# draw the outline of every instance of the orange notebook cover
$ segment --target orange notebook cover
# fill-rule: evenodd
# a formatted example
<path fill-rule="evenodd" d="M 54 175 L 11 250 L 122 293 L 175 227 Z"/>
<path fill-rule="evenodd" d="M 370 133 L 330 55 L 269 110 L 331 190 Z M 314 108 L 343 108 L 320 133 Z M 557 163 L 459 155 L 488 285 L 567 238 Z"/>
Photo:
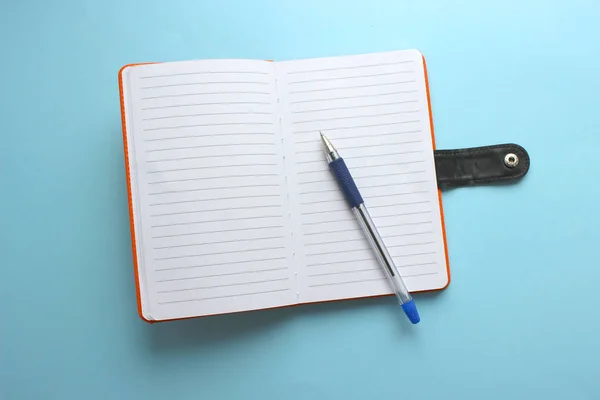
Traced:
<path fill-rule="evenodd" d="M 437 187 L 433 154 L 435 146 L 426 68 L 423 56 L 414 50 L 281 62 L 250 60 L 203 60 L 169 63 L 127 65 L 118 73 L 138 309 L 141 319 L 151 322 L 391 294 L 391 290 L 362 233 L 327 167 L 318 132 L 326 133 L 345 158 L 382 237 L 411 292 L 445 289 L 450 279 L 441 195 Z"/>

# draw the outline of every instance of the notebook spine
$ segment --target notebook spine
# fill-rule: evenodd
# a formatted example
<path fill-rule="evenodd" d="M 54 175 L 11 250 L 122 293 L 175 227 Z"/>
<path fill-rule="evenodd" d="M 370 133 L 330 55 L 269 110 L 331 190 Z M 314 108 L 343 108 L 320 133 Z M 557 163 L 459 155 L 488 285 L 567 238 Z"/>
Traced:
<path fill-rule="evenodd" d="M 287 145 L 283 131 L 282 106 L 281 102 L 279 78 L 277 73 L 275 73 L 275 90 L 277 94 L 276 105 L 277 103 L 277 128 L 281 136 L 282 160 L 284 175 L 285 200 L 288 208 L 288 221 L 291 227 L 293 227 L 293 220 L 291 210 L 292 210 L 291 203 L 288 176 L 289 167 L 286 158 L 286 153 Z M 292 249 L 292 254 L 294 270 L 295 292 L 295 298 L 298 303 L 300 300 L 300 293 L 298 289 L 298 277 L 295 241 L 293 228 L 290 228 L 290 233 Z"/>

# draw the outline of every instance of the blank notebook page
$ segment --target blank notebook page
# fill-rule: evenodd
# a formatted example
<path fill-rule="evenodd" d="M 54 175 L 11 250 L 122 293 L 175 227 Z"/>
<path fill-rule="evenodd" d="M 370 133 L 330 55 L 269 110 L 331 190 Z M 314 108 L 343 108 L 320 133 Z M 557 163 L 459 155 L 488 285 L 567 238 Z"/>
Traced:
<path fill-rule="evenodd" d="M 288 203 L 285 182 L 273 63 L 243 60 L 207 60 L 188 62 L 145 65 L 126 69 L 123 74 L 123 85 L 134 224 L 143 313 L 147 319 L 168 319 L 274 307 L 296 302 Z"/>
<path fill-rule="evenodd" d="M 277 63 L 277 82 L 284 110 L 283 127 L 288 165 L 297 252 L 296 259 L 299 269 L 300 302 L 309 302 L 387 294 L 391 293 L 390 287 L 367 242 L 330 172 L 324 157 L 319 131 L 327 135 L 345 159 L 377 227 L 410 291 L 438 289 L 448 285 L 448 276 L 440 206 L 436 181 L 432 138 L 423 58 L 418 51 L 399 51 L 395 52 Z"/>

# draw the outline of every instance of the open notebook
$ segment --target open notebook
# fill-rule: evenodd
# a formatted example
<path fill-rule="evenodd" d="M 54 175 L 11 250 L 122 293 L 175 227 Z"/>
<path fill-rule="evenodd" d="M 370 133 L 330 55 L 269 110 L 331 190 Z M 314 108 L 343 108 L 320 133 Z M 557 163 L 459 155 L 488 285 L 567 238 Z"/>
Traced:
<path fill-rule="evenodd" d="M 434 147 L 424 60 L 418 51 L 410 50 L 362 55 L 281 62 L 245 60 L 206 60 L 125 66 L 120 73 L 121 100 L 139 311 L 143 319 L 153 321 L 201 316 L 315 302 L 391 294 L 391 289 L 328 169 L 318 131 L 326 133 L 345 158 L 375 222 L 410 291 L 443 289 L 449 281 L 441 204 L 437 188 L 433 152 Z"/>

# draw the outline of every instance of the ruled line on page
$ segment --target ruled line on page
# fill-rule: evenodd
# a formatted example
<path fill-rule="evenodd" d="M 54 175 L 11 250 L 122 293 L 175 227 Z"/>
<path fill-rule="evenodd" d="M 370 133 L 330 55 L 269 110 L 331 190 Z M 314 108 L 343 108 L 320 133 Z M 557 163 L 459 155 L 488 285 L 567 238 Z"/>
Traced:
<path fill-rule="evenodd" d="M 405 226 L 418 225 L 429 224 L 433 222 L 434 221 L 421 221 L 417 222 L 409 222 L 400 224 L 394 223 L 396 224 L 382 225 L 383 224 L 378 225 L 378 228 L 382 228 L 399 227 Z"/>
<path fill-rule="evenodd" d="M 174 73 L 157 75 L 147 76 L 141 76 L 140 79 L 147 79 L 168 77 L 179 76 L 202 75 L 207 74 L 205 75 L 216 74 L 249 74 L 266 75 L 270 74 L 266 72 L 254 71 L 204 71 L 202 72 L 196 72 Z"/>
<path fill-rule="evenodd" d="M 326 161 L 321 159 L 322 160 L 318 160 L 300 161 L 295 162 L 298 164 L 304 164 L 317 163 L 326 164 Z M 316 172 L 318 171 L 303 171 L 304 172 L 299 172 L 299 174 L 301 173 Z M 322 170 L 322 171 L 326 171 L 327 170 Z"/>
<path fill-rule="evenodd" d="M 423 150 L 416 150 L 414 151 L 395 152 L 389 153 L 384 153 L 369 155 L 355 156 L 351 156 L 343 157 L 347 160 L 356 159 L 360 159 L 378 157 L 389 156 L 409 154 L 419 153 L 423 153 Z M 326 170 L 318 170 L 316 171 L 304 171 L 297 173 L 299 174 L 311 172 L 324 171 Z M 419 160 L 417 161 L 405 162 L 405 164 L 419 162 L 424 162 L 424 160 Z M 402 165 L 400 163 L 395 165 Z M 365 167 L 359 167 L 362 168 L 367 168 Z M 369 167 L 371 166 L 366 166 Z"/>
<path fill-rule="evenodd" d="M 350 160 L 354 159 L 358 159 L 376 157 L 380 157 L 392 155 L 398 155 L 411 154 L 422 153 L 425 151 L 423 150 L 413 150 L 409 151 L 405 151 L 386 153 L 380 153 L 376 155 L 371 155 L 353 156 L 345 157 L 345 158 Z"/>
<path fill-rule="evenodd" d="M 358 149 L 370 148 L 381 147 L 390 147 L 400 145 L 410 144 L 421 143 L 425 140 L 421 139 L 419 140 L 413 140 L 397 142 L 385 143 L 369 144 L 359 145 L 355 145 L 351 147 L 347 147 L 345 146 L 339 148 L 343 151 Z M 409 152 L 422 152 L 420 151 L 416 151 L 413 150 Z M 409 154 L 411 153 L 406 153 Z"/>
<path fill-rule="evenodd" d="M 283 260 L 287 257 L 277 257 L 275 258 L 264 258 L 248 260 L 218 263 L 213 263 L 201 265 L 196 265 L 166 268 L 154 269 L 154 271 L 159 272 L 171 271 L 175 270 L 188 269 L 204 268 L 208 267 L 229 265 L 240 264 L 248 264 L 256 262 L 274 261 Z"/>
<path fill-rule="evenodd" d="M 421 111 L 417 109 L 418 110 L 410 110 L 389 112 L 385 113 L 373 114 L 369 114 L 353 115 L 329 118 L 311 119 L 300 121 L 293 121 L 291 125 L 297 125 L 297 124 L 318 122 L 333 121 L 350 119 L 359 118 L 363 118 L 378 117 L 403 114 L 417 113 Z"/>
<path fill-rule="evenodd" d="M 242 91 L 244 92 L 236 91 L 220 91 L 216 92 L 209 92 L 193 93 L 173 94 L 169 95 L 153 96 L 141 97 L 140 100 L 148 100 L 168 98 L 182 97 L 193 96 L 217 95 L 228 94 L 240 96 L 239 95 L 251 94 L 266 95 L 270 96 L 273 94 L 269 92 L 255 91 Z"/>
<path fill-rule="evenodd" d="M 285 249 L 285 246 L 278 246 L 276 247 L 267 247 L 258 249 L 238 250 L 232 250 L 221 252 L 208 253 L 204 253 L 189 255 L 175 256 L 169 257 L 155 258 L 154 261 L 160 261 L 176 259 L 188 258 L 201 257 L 209 255 L 218 255 L 234 253 L 243 253 L 260 251 L 275 250 Z"/>
<path fill-rule="evenodd" d="M 404 254 L 392 255 L 393 258 L 398 257 L 409 257 L 425 255 L 429 255 L 436 254 L 436 252 L 434 251 L 432 252 L 414 253 L 408 254 Z"/>
<path fill-rule="evenodd" d="M 337 233 L 342 232 L 346 232 L 361 231 L 361 229 L 357 227 L 358 228 L 350 228 L 350 229 L 346 227 L 347 228 L 335 230 L 330 230 L 314 232 L 306 233 L 302 234 L 305 236 L 309 236 L 321 234 Z"/>
<path fill-rule="evenodd" d="M 369 205 L 369 209 L 385 208 L 389 207 L 400 206 L 409 205 L 424 204 L 432 202 L 429 200 L 424 200 L 422 201 L 408 202 L 400 203 L 396 203 L 384 205 Z"/>
<path fill-rule="evenodd" d="M 308 285 L 308 287 L 320 287 L 327 286 L 342 285 L 346 284 L 366 282 L 375 281 L 381 281 L 387 279 L 385 278 L 376 278 L 372 279 L 365 279 L 348 281 L 340 282 L 334 282 L 330 283 L 318 284 Z M 437 272 L 431 272 L 429 273 L 414 274 L 408 275 L 404 275 L 401 277 L 405 278 L 423 276 L 432 275 L 436 275 L 439 273 Z"/>
<path fill-rule="evenodd" d="M 414 246 L 432 244 L 436 242 L 432 241 L 428 241 L 426 242 L 420 242 L 416 243 L 404 244 L 392 245 L 386 247 L 388 248 L 392 248 L 405 247 Z"/>
<path fill-rule="evenodd" d="M 427 272 L 429 273 L 425 273 L 411 274 L 403 275 L 403 278 L 417 277 L 424 276 L 437 275 L 440 273 L 438 272 Z"/>
<path fill-rule="evenodd" d="M 316 253 L 307 253 L 306 256 L 308 257 L 312 256 L 325 255 L 333 254 L 348 253 L 363 251 L 370 251 L 372 250 L 368 247 L 364 248 L 347 250 L 342 250 L 328 251 Z"/>
<path fill-rule="evenodd" d="M 284 289 L 270 290 L 267 291 L 253 292 L 238 294 L 219 296 L 208 297 L 191 299 L 172 301 L 160 302 L 157 304 L 169 304 L 186 302 L 201 301 L 219 299 L 225 298 L 238 297 L 251 295 L 270 294 L 268 293 L 282 292 L 291 290 L 289 287 Z"/>
<path fill-rule="evenodd" d="M 417 171 L 410 171 L 395 173 L 391 173 L 371 175 L 366 175 L 358 177 L 354 177 L 355 181 L 365 179 L 385 177 L 392 177 L 398 175 L 407 175 L 428 172 L 424 170 L 419 170 Z M 308 181 L 297 182 L 301 185 L 316 183 L 321 183 L 330 182 L 334 179 L 332 176 L 328 176 L 328 179 Z M 325 172 L 327 171 L 322 171 Z M 385 185 L 388 186 L 390 185 Z"/>
<path fill-rule="evenodd" d="M 309 274 L 306 276 L 310 277 L 325 276 L 329 275 L 350 274 L 356 272 L 378 271 L 382 271 L 380 267 L 375 268 L 370 268 L 354 270 L 346 270 L 335 272 L 326 272 L 315 274 Z M 430 262 L 428 263 L 423 263 L 395 266 L 399 269 L 419 266 L 428 265 L 434 265 L 438 263 L 434 262 Z M 427 272 L 419 274 L 412 274 L 410 275 L 402 274 L 403 279 L 404 278 L 412 276 L 416 276 L 433 274 L 433 272 Z M 434 273 L 437 274 L 437 272 Z"/>
<path fill-rule="evenodd" d="M 400 224 L 390 225 L 381 225 L 377 226 L 380 228 L 395 227 L 409 226 L 418 225 L 430 224 L 434 222 L 432 221 L 419 221 L 417 222 L 408 222 Z"/>
<path fill-rule="evenodd" d="M 166 293 L 174 293 L 179 292 L 199 290 L 208 289 L 213 289 L 225 287 L 238 286 L 244 286 L 248 285 L 265 283 L 285 281 L 289 280 L 291 278 L 285 277 L 286 278 L 267 279 L 269 280 L 252 281 L 248 282 L 232 283 L 220 285 L 202 286 L 191 288 L 186 288 L 166 290 L 157 291 L 157 293 L 163 294 Z"/>
<path fill-rule="evenodd" d="M 276 166 L 278 163 L 258 163 L 256 164 L 229 164 L 229 165 L 214 167 L 216 166 L 209 166 L 193 167 L 181 168 L 161 170 L 148 171 L 147 174 L 163 173 L 168 172 L 187 171 L 196 170 L 221 168 L 244 167 L 249 167 L 272 166 Z"/>
<path fill-rule="evenodd" d="M 347 270 L 336 272 L 319 273 L 315 274 L 309 274 L 306 276 L 310 277 L 313 277 L 326 276 L 344 274 L 353 273 L 357 273 L 371 271 L 381 271 L 381 268 L 377 267 L 378 268 L 372 268 L 356 270 Z"/>
<path fill-rule="evenodd" d="M 311 288 L 313 287 L 317 287 L 330 286 L 347 284 L 354 283 L 359 283 L 377 281 L 381 281 L 387 279 L 384 277 L 382 278 L 364 279 L 358 280 L 339 282 L 326 283 L 320 284 L 315 284 L 309 285 L 307 286 Z"/>
<path fill-rule="evenodd" d="M 303 216 L 310 215 L 327 213 L 327 214 L 331 213 L 340 212 L 347 212 L 349 211 L 348 208 L 344 208 L 346 209 L 334 210 L 324 210 L 308 212 L 301 212 L 302 217 Z"/>
<path fill-rule="evenodd" d="M 328 244 L 334 244 L 352 242 L 362 242 L 366 239 L 362 237 L 360 238 L 356 238 L 340 240 L 324 241 L 316 243 L 305 243 L 305 246 L 314 246 Z"/>
<path fill-rule="evenodd" d="M 339 219 L 323 221 L 309 222 L 305 222 L 301 225 L 311 226 L 312 225 L 329 224 L 341 222 L 346 222 L 353 221 L 357 220 L 354 218 L 342 218 L 344 219 Z"/>
<path fill-rule="evenodd" d="M 287 270 L 289 268 L 283 267 L 278 268 L 265 269 L 257 270 L 253 270 L 237 272 L 216 274 L 197 276 L 177 278 L 156 280 L 155 282 L 160 283 L 176 281 L 180 281 L 189 280 L 209 278 L 227 276 L 233 276 L 238 275 L 259 273 L 268 272 Z"/>
<path fill-rule="evenodd" d="M 366 196 L 369 198 L 377 198 L 393 196 L 401 196 L 406 195 L 417 194 L 428 193 L 428 191 L 426 190 L 421 190 L 419 191 L 415 191 L 402 193 L 386 194 L 380 195 L 376 195 Z"/>
<path fill-rule="evenodd" d="M 164 109 L 170 108 L 191 107 L 209 105 L 266 105 L 270 105 L 270 102 L 250 101 L 225 101 L 223 102 L 214 102 L 194 103 L 175 105 L 168 105 L 151 107 L 147 107 L 141 108 L 142 111 Z"/>
<path fill-rule="evenodd" d="M 235 232 L 243 232 L 251 230 L 272 229 L 279 229 L 285 227 L 282 225 L 269 225 L 271 226 L 242 228 L 229 229 L 217 230 L 197 232 L 181 233 L 177 234 L 164 235 L 152 236 L 153 239 L 177 237 L 186 236 L 202 235 L 207 234 L 222 233 Z"/>
<path fill-rule="evenodd" d="M 250 85 L 254 84 L 259 85 L 269 85 L 269 82 L 245 81 L 230 81 L 210 82 L 205 81 L 201 82 L 179 83 L 176 84 L 160 85 L 140 87 L 141 90 L 156 89 L 166 88 L 173 87 L 192 86 L 203 85 L 212 85 L 216 84 L 225 85 L 235 84 L 246 85 Z"/>
<path fill-rule="evenodd" d="M 388 197 L 397 196 L 401 196 L 415 194 L 427 193 L 427 191 L 414 191 L 412 192 L 401 193 L 382 195 L 380 195 L 364 196 L 370 198 Z M 319 200 L 302 202 L 299 204 L 304 205 L 306 205 L 322 203 L 334 203 L 338 202 L 341 203 L 345 201 L 342 199 L 333 199 L 331 200 Z"/>
<path fill-rule="evenodd" d="M 229 240 L 225 240 L 208 242 L 196 243 L 176 245 L 165 246 L 153 247 L 154 250 L 170 249 L 174 248 L 191 247 L 197 246 L 217 244 L 226 243 L 232 243 L 254 241 L 268 240 L 279 239 L 285 239 L 285 236 L 271 236 L 269 237 L 262 237 L 242 239 Z"/>
<path fill-rule="evenodd" d="M 429 214 L 432 211 L 429 210 L 425 211 L 408 212 L 402 213 L 395 213 L 387 215 L 375 215 L 372 217 L 376 219 L 385 218 L 391 218 L 404 216 L 415 215 Z"/>
<path fill-rule="evenodd" d="M 150 217 L 156 217 L 177 215 L 181 215 L 199 213 L 204 213 L 224 211 L 239 210 L 249 210 L 265 208 L 279 208 L 283 206 L 280 203 L 275 205 L 261 205 L 238 207 L 234 207 L 214 209 L 193 210 L 187 211 L 182 211 L 166 213 L 155 214 L 151 214 Z"/>
<path fill-rule="evenodd" d="M 375 218 L 390 218 L 402 216 L 415 215 L 427 214 L 431 213 L 430 209 L 425 211 L 406 212 L 404 213 L 396 213 L 385 215 L 377 215 L 373 217 Z"/>
<path fill-rule="evenodd" d="M 213 158 L 224 157 L 231 157 L 250 156 L 248 157 L 257 156 L 278 156 L 274 153 L 229 153 L 228 154 L 218 155 L 209 155 L 189 157 L 184 157 L 164 159 L 152 160 L 147 160 L 146 163 L 164 162 L 177 161 L 197 159 Z"/>
<path fill-rule="evenodd" d="M 416 263 L 412 263 L 400 265 L 397 265 L 397 268 L 407 268 L 411 267 L 429 265 L 434 265 L 438 263 L 434 261 L 434 262 Z"/>
<path fill-rule="evenodd" d="M 166 202 L 156 203 L 151 203 L 148 205 L 152 206 L 169 205 L 173 204 L 192 203 L 199 202 L 214 201 L 229 200 L 233 200 L 240 199 L 239 195 L 234 197 L 223 197 L 207 199 L 203 199 L 185 200 Z M 244 199 L 253 198 L 262 198 L 277 197 L 281 197 L 281 194 L 273 194 L 271 195 L 254 195 L 244 196 Z"/>
<path fill-rule="evenodd" d="M 258 174 L 236 175 L 221 176 L 211 177 L 204 177 L 192 178 L 178 179 L 166 180 L 160 181 L 148 182 L 149 185 L 167 183 L 185 182 L 206 180 L 217 179 L 222 180 L 220 179 L 239 178 L 257 177 L 278 176 L 278 174 L 270 173 L 264 173 L 262 174 Z"/>
<path fill-rule="evenodd" d="M 202 188 L 190 189 L 174 190 L 158 192 L 151 192 L 147 195 L 158 195 L 179 193 L 183 193 L 203 191 L 220 190 L 228 189 L 251 188 L 280 187 L 280 184 L 257 184 L 253 185 L 242 185 L 228 186 L 216 187 Z"/>
<path fill-rule="evenodd" d="M 171 137 L 167 137 L 148 139 L 143 139 L 144 142 L 151 142 L 171 140 L 184 139 L 192 138 L 207 137 L 235 136 L 246 135 L 244 136 L 253 135 L 264 135 L 275 136 L 275 132 L 262 132 L 260 133 L 228 133 L 210 134 L 190 135 Z"/>
<path fill-rule="evenodd" d="M 375 127 L 394 125 L 412 123 L 417 123 L 422 122 L 419 120 L 410 120 L 406 121 L 401 121 L 386 123 L 382 123 L 362 125 L 355 125 L 339 127 L 323 129 L 322 130 L 327 132 L 330 131 L 340 130 L 347 129 L 357 129 Z M 315 130 L 303 130 L 301 131 L 293 131 L 293 134 L 315 133 Z"/>
<path fill-rule="evenodd" d="M 191 225 L 204 223 L 221 222 L 244 220 L 264 219 L 267 218 L 283 218 L 283 215 L 270 215 L 268 216 L 242 217 L 225 219 L 206 220 L 200 221 L 195 221 L 183 222 L 173 223 L 158 225 L 152 225 L 151 228 L 166 227 L 172 226 Z"/>
<path fill-rule="evenodd" d="M 228 147 L 239 146 L 275 146 L 276 144 L 272 142 L 254 142 L 252 143 L 237 143 L 215 144 L 203 145 L 187 146 L 170 148 L 156 149 L 145 150 L 146 153 L 160 152 L 162 151 L 181 150 L 202 148 Z"/>
<path fill-rule="evenodd" d="M 391 167 L 395 166 L 412 164 L 425 162 L 425 160 L 414 160 L 416 161 L 399 162 L 380 164 L 374 164 L 366 166 L 361 166 L 360 169 L 372 168 L 377 167 Z M 297 174 L 304 174 L 321 172 L 325 172 L 330 171 L 327 169 L 318 169 L 320 170 L 306 171 L 301 171 Z M 326 164 L 326 161 L 322 160 L 316 160 L 314 161 L 303 161 L 297 162 L 298 164 L 315 163 L 319 163 Z M 417 150 L 418 151 L 405 152 L 405 154 L 419 153 L 423 151 Z"/>
<path fill-rule="evenodd" d="M 371 257 L 370 258 L 351 260 L 343 260 L 331 262 L 324 262 L 307 264 L 307 267 L 311 268 L 312 267 L 320 267 L 329 265 L 344 264 L 360 262 L 375 261 L 376 261 L 375 258 Z"/>
<path fill-rule="evenodd" d="M 341 219 L 335 220 L 321 221 L 308 223 L 304 223 L 301 225 L 316 225 L 326 223 L 332 224 L 338 222 L 347 222 L 355 220 L 354 218 L 350 218 L 346 219 Z M 430 221 L 426 221 L 422 222 L 404 224 L 384 225 L 378 225 L 378 228 L 385 228 L 416 224 L 419 225 L 429 223 L 433 223 Z M 420 213 L 406 213 L 402 214 L 394 214 L 387 216 L 374 216 L 375 219 L 381 218 L 398 217 L 402 216 L 420 214 Z M 386 235 L 385 238 L 392 237 L 408 236 L 421 234 L 428 233 L 432 233 L 432 230 L 427 232 L 413 233 L 393 235 L 392 236 Z M 344 232 L 344 229 L 339 231 L 316 232 L 314 233 L 306 233 L 303 235 L 309 235 L 321 233 L 325 233 Z M 340 210 L 333 210 L 327 213 L 344 212 L 348 209 L 342 209 Z"/>
<path fill-rule="evenodd" d="M 424 180 L 419 180 L 419 181 L 399 182 L 392 183 L 387 185 L 376 184 L 372 185 L 361 185 L 361 189 L 364 188 L 375 188 L 391 186 L 398 186 L 414 184 L 426 183 L 430 181 Z"/>
<path fill-rule="evenodd" d="M 377 138 L 388 136 L 392 136 L 422 132 L 422 130 L 417 130 L 393 132 L 377 134 Z M 337 142 L 344 140 L 361 139 L 370 138 L 370 137 L 362 135 L 358 136 L 348 136 L 340 137 L 333 139 Z M 319 138 L 315 139 L 300 141 L 294 141 L 295 144 L 313 143 L 318 142 Z"/>
<path fill-rule="evenodd" d="M 431 230 L 427 231 L 419 232 L 408 233 L 389 235 L 385 235 L 384 240 L 386 239 L 398 237 L 414 236 L 428 234 L 432 234 L 435 232 Z"/>
<path fill-rule="evenodd" d="M 355 145 L 351 147 L 339 147 L 338 149 L 341 153 L 341 151 L 345 151 L 357 149 L 371 148 L 382 147 L 390 147 L 398 145 L 413 144 L 417 143 L 421 143 L 425 140 L 420 140 L 415 140 L 399 142 L 385 143 L 370 144 L 360 145 Z M 315 153 L 314 149 L 295 151 L 295 154 L 310 154 Z M 415 151 L 418 152 L 423 152 L 421 151 Z"/>
<path fill-rule="evenodd" d="M 313 194 L 321 193 L 334 192 L 340 192 L 340 189 L 336 188 L 331 188 L 333 189 L 315 190 L 309 191 L 299 192 L 300 195 Z"/>
<path fill-rule="evenodd" d="M 413 79 L 411 80 L 401 81 L 397 81 L 389 83 L 381 83 L 364 85 L 354 86 L 337 87 L 327 88 L 314 89 L 302 90 L 290 91 L 289 94 L 295 94 L 310 93 L 327 91 L 338 90 L 352 89 L 352 90 L 356 89 L 360 89 L 370 87 L 382 87 L 401 84 L 413 83 L 417 80 Z"/>
<path fill-rule="evenodd" d="M 322 231 L 306 233 L 302 234 L 305 236 L 309 236 L 323 234 L 335 233 L 346 232 L 361 231 L 361 228 L 346 228 L 348 227 L 342 229 Z M 383 225 L 378 225 L 378 228 L 403 227 L 404 226 L 420 225 L 429 224 L 433 221 L 421 221 L 419 222 L 411 222 L 399 224 Z"/>
<path fill-rule="evenodd" d="M 299 203 L 302 205 L 306 205 L 322 203 L 335 203 L 339 202 L 340 203 L 346 201 L 342 199 L 334 199 L 332 200 L 320 200 L 304 202 Z"/>
<path fill-rule="evenodd" d="M 414 73 L 414 70 L 407 71 L 398 71 L 379 73 L 365 75 L 361 75 L 345 77 L 333 77 L 313 79 L 294 81 L 287 81 L 288 85 L 293 86 L 291 85 L 299 84 L 319 82 L 326 82 L 344 80 L 365 78 L 369 78 L 385 76 L 396 75 L 410 73 Z"/>
<path fill-rule="evenodd" d="M 231 122 L 227 123 L 222 123 L 200 124 L 187 125 L 171 126 L 164 127 L 148 128 L 142 129 L 142 132 L 151 131 L 165 130 L 170 129 L 174 129 L 191 128 L 209 126 L 213 127 L 216 126 L 242 125 L 246 126 L 255 125 L 273 125 L 273 122 Z"/>
<path fill-rule="evenodd" d="M 352 109 L 363 108 L 376 107 L 392 105 L 397 105 L 409 103 L 415 103 L 419 100 L 409 100 L 407 101 L 402 101 L 382 103 L 371 104 L 350 106 L 325 108 L 304 110 L 300 111 L 292 111 L 291 114 L 300 114 L 316 112 L 327 111 L 348 110 L 346 109 L 354 110 Z"/>
<path fill-rule="evenodd" d="M 302 70 L 288 72 L 286 73 L 290 75 L 304 73 L 310 73 L 328 71 L 337 71 L 347 69 L 357 69 L 375 67 L 383 66 L 396 65 L 411 63 L 414 63 L 414 60 L 407 60 L 405 61 L 398 61 L 386 63 L 382 63 L 365 65 L 342 67 L 324 68 L 320 69 Z"/>
<path fill-rule="evenodd" d="M 210 116 L 225 115 L 268 115 L 272 114 L 269 112 L 251 111 L 247 112 L 241 111 L 235 112 L 210 113 L 201 113 L 182 115 L 165 116 L 146 118 L 142 118 L 142 121 L 159 120 L 175 118 L 198 117 Z"/>
<path fill-rule="evenodd" d="M 401 91 L 397 91 L 380 93 L 372 94 L 358 94 L 351 96 L 332 97 L 320 99 L 311 99 L 295 101 L 290 102 L 291 105 L 295 104 L 308 103 L 320 102 L 325 101 L 327 102 L 339 100 L 353 99 L 362 98 L 366 98 L 382 96 L 395 95 L 413 93 L 419 92 L 416 90 L 403 90 Z"/>

